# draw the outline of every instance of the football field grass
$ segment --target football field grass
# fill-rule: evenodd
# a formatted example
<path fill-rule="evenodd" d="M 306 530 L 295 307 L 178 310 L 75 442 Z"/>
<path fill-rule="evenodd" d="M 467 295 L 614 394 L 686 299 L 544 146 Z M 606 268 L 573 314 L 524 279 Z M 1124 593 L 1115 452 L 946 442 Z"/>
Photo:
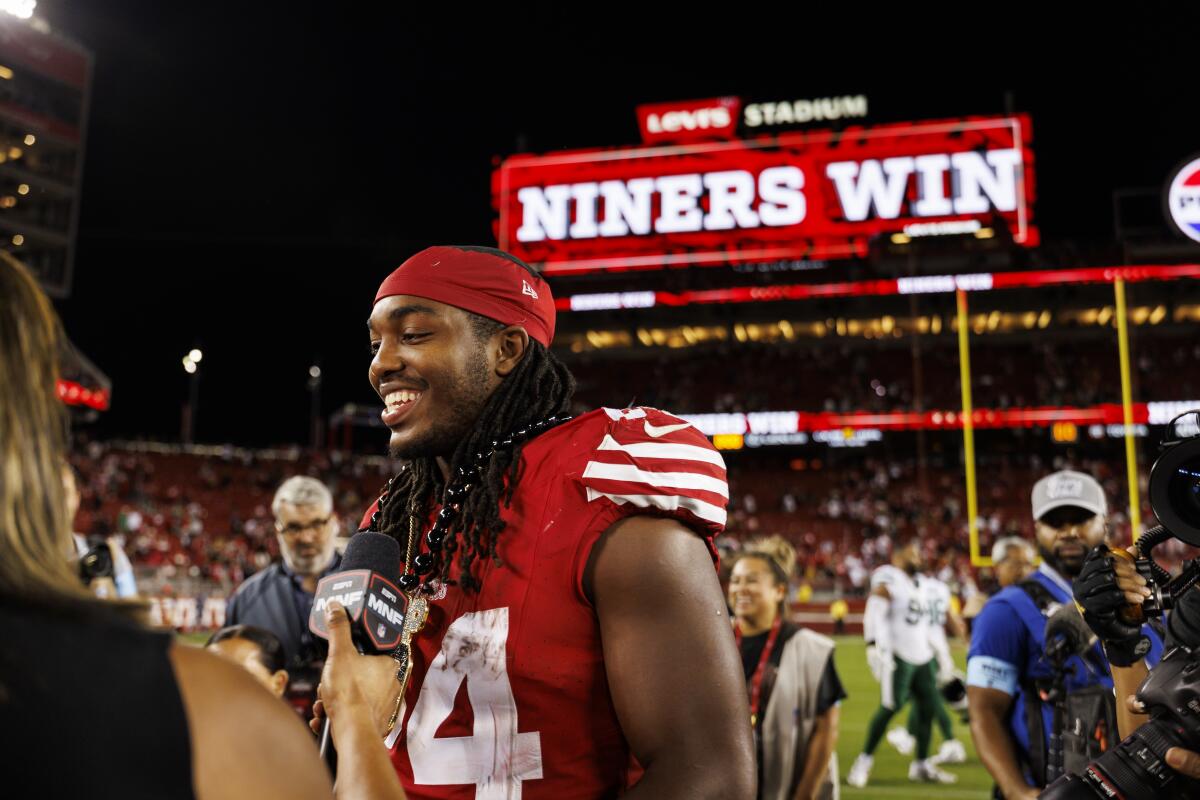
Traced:
<path fill-rule="evenodd" d="M 955 785 L 936 785 L 910 782 L 907 777 L 911 757 L 902 756 L 884 740 L 876 750 L 874 765 L 867 788 L 857 789 L 844 784 L 850 766 L 862 748 L 868 723 L 879 704 L 879 688 L 867 668 L 863 638 L 855 636 L 836 637 L 835 663 L 848 696 L 841 706 L 839 739 L 837 748 L 841 781 L 841 797 L 847 800 L 918 798 L 953 800 L 987 800 L 991 795 L 992 779 L 976 756 L 967 725 L 961 723 L 957 714 L 951 711 L 957 737 L 965 746 L 968 758 L 965 764 L 944 766 L 946 770 L 959 776 Z M 906 708 L 894 717 L 888 728 L 906 724 L 908 712 Z M 954 657 L 961 670 L 965 664 L 965 648 L 954 647 Z M 936 725 L 930 751 L 935 752 L 942 741 Z"/>
<path fill-rule="evenodd" d="M 877 749 L 869 785 L 861 790 L 845 785 L 845 774 L 862 747 L 869 720 L 879 704 L 879 690 L 866 665 L 865 646 L 861 636 L 836 637 L 835 663 L 848 696 L 841 708 L 838 751 L 841 797 L 847 800 L 893 800 L 897 798 L 923 798 L 927 800 L 987 800 L 991 795 L 992 780 L 976 756 L 968 729 L 952 710 L 951 715 L 958 739 L 966 746 L 968 761 L 961 765 L 949 765 L 944 768 L 960 777 L 955 785 L 918 784 L 908 781 L 907 774 L 911 757 L 901 756 L 884 740 Z M 209 637 L 207 633 L 182 636 L 191 643 L 201 645 Z M 908 712 L 906 708 L 894 717 L 889 727 L 905 724 Z M 960 646 L 954 649 L 954 656 L 961 669 L 965 663 L 965 650 Z M 931 749 L 934 753 L 942 742 L 935 726 Z"/>

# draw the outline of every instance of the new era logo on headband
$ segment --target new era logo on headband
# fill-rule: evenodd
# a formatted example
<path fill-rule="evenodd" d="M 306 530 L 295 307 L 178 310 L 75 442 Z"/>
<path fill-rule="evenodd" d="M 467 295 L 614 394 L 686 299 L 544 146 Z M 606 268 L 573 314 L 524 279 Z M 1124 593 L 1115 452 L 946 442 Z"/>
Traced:
<path fill-rule="evenodd" d="M 522 325 L 532 339 L 548 347 L 554 336 L 555 310 L 551 286 L 541 283 L 532 269 L 515 257 L 493 248 L 464 246 L 434 246 L 411 256 L 384 280 L 375 296 L 376 303 L 388 297 L 404 295 L 431 299 L 507 325 Z"/>

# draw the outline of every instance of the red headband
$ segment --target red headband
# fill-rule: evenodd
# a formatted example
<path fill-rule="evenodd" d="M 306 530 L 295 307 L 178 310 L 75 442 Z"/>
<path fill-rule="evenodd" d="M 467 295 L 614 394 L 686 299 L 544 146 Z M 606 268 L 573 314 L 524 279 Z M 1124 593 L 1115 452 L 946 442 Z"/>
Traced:
<path fill-rule="evenodd" d="M 548 284 L 541 278 L 532 274 L 512 257 L 492 248 L 468 248 L 449 246 L 429 247 L 411 257 L 385 279 L 377 292 L 375 302 L 389 296 L 408 295 L 440 302 L 510 325 L 523 326 L 531 338 L 548 347 L 555 330 L 555 306 Z"/>

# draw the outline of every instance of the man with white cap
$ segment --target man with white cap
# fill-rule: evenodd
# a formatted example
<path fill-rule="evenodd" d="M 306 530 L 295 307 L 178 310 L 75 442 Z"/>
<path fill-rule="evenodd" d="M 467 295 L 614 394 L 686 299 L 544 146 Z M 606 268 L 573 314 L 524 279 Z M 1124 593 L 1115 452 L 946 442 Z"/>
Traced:
<path fill-rule="evenodd" d="M 1032 506 L 1037 548 L 1043 562 L 1029 578 L 1007 587 L 990 599 L 976 619 L 968 659 L 968 695 L 972 735 L 981 758 L 1004 798 L 1034 798 L 1047 783 L 1047 769 L 1053 770 L 1051 747 L 1054 707 L 1040 698 L 1051 686 L 1056 672 L 1044 655 L 1046 619 L 1064 604 L 1072 603 L 1072 580 L 1079 575 L 1088 552 L 1105 541 L 1107 504 L 1103 489 L 1093 476 L 1065 469 L 1040 479 L 1032 490 Z M 1081 656 L 1073 656 L 1065 662 L 1065 690 L 1068 695 L 1096 686 L 1104 687 L 1111 698 L 1111 671 L 1102 649 L 1096 642 Z M 1146 661 L 1155 665 L 1162 651 L 1161 639 L 1146 627 L 1151 646 Z"/>

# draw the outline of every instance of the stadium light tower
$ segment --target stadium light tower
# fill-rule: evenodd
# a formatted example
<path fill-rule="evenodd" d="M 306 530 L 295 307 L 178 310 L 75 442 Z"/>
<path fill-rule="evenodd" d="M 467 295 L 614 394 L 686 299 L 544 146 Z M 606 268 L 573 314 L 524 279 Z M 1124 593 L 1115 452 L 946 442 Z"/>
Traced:
<path fill-rule="evenodd" d="M 31 19 L 37 6 L 37 0 L 0 0 L 0 11 L 4 12 L 22 19 Z"/>
<path fill-rule="evenodd" d="M 320 397 L 322 378 L 321 368 L 315 364 L 309 368 L 308 388 L 310 392 L 310 447 L 315 450 L 320 448 L 323 443 L 323 434 L 320 411 L 321 407 Z"/>
<path fill-rule="evenodd" d="M 199 364 L 203 357 L 202 351 L 194 347 L 189 353 L 182 358 L 182 364 L 185 371 L 189 376 L 189 382 L 188 399 L 182 411 L 181 424 L 181 439 L 184 444 L 192 444 L 194 435 L 195 420 L 198 410 L 198 394 L 200 377 Z"/>

